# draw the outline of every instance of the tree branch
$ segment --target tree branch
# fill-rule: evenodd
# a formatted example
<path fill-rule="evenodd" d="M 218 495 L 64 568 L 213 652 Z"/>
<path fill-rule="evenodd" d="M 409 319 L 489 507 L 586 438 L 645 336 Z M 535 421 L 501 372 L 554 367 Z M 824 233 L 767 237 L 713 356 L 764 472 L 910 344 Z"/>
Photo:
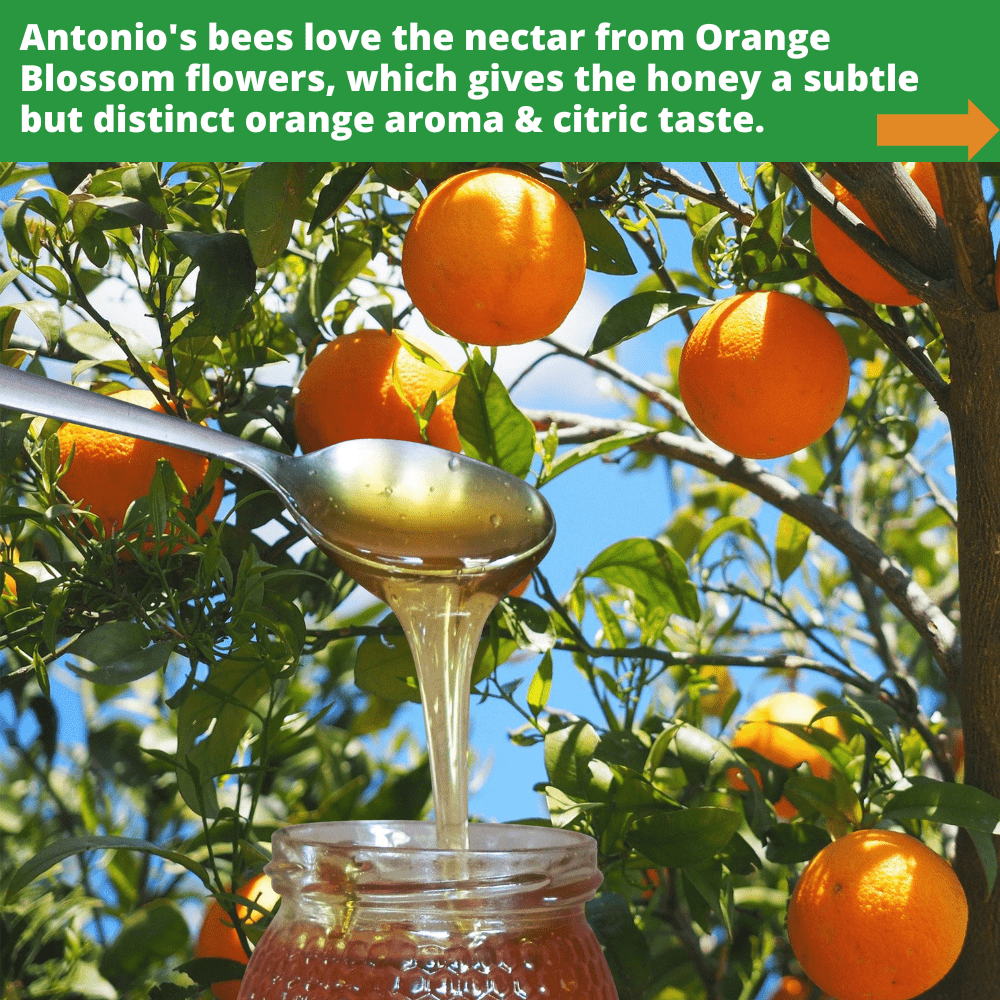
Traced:
<path fill-rule="evenodd" d="M 838 163 L 839 168 L 851 179 L 851 189 L 870 215 L 886 242 L 909 262 L 935 281 L 950 282 L 954 277 L 954 257 L 951 234 L 944 220 L 939 216 L 900 162 L 880 163 Z"/>
<path fill-rule="evenodd" d="M 754 213 L 750 207 L 736 202 L 724 191 L 714 191 L 690 181 L 678 172 L 658 162 L 642 163 L 644 173 L 662 182 L 662 186 L 668 189 L 716 206 L 730 214 L 736 221 L 745 226 L 749 226 L 754 218 Z"/>
<path fill-rule="evenodd" d="M 902 566 L 818 497 L 804 493 L 790 483 L 752 461 L 740 458 L 711 443 L 698 441 L 669 432 L 661 432 L 635 445 L 636 450 L 649 451 L 696 467 L 716 477 L 744 488 L 797 520 L 834 546 L 857 568 L 879 586 L 927 644 L 934 658 L 953 687 L 959 689 L 961 665 L 961 645 L 957 628 Z M 525 410 L 529 419 L 544 426 L 555 422 L 560 443 L 585 443 L 623 432 L 636 433 L 648 432 L 649 428 L 639 423 L 554 411 Z"/>
<path fill-rule="evenodd" d="M 983 194 L 981 177 L 975 163 L 936 163 L 935 170 L 941 192 L 944 209 L 954 241 L 954 260 L 961 289 L 977 309 L 990 313 L 998 307 L 994 277 L 995 265 L 987 208 Z"/>
<path fill-rule="evenodd" d="M 850 171 L 853 183 L 859 190 L 859 197 L 880 231 L 887 235 L 884 239 L 835 198 L 834 194 L 801 163 L 775 163 L 777 167 L 793 181 L 810 203 L 814 205 L 881 266 L 909 290 L 928 302 L 947 300 L 955 296 L 952 285 L 953 271 L 950 261 L 950 239 L 947 246 L 947 263 L 942 262 L 941 237 L 937 228 L 928 225 L 908 189 L 888 193 L 891 187 L 884 178 L 862 190 L 861 178 L 854 171 Z M 914 242 L 919 243 L 920 236 L 909 233 L 901 235 L 899 216 L 892 214 L 898 210 L 908 225 L 913 225 L 917 234 L 925 235 L 934 246 L 926 254 L 913 251 Z M 908 176 L 905 183 L 915 191 L 928 210 L 934 212 Z M 915 263 L 898 250 L 897 246 L 906 248 L 919 263 Z M 846 171 L 857 165 L 839 164 L 840 169 Z M 931 269 L 936 273 L 927 273 L 923 267 Z"/>
<path fill-rule="evenodd" d="M 947 413 L 949 386 L 919 343 L 913 337 L 905 323 L 895 318 L 889 323 L 879 315 L 871 304 L 839 283 L 826 270 L 817 273 L 821 281 L 842 299 L 849 313 L 868 325 L 880 338 L 887 347 L 927 390 L 942 411 Z M 777 167 L 790 178 L 809 201 L 822 211 L 877 262 L 901 281 L 904 277 L 893 269 L 898 265 L 907 269 L 907 274 L 918 282 L 927 280 L 841 203 L 836 201 L 830 191 L 800 163 L 775 163 Z M 925 287 L 918 285 L 917 289 L 923 294 Z"/>

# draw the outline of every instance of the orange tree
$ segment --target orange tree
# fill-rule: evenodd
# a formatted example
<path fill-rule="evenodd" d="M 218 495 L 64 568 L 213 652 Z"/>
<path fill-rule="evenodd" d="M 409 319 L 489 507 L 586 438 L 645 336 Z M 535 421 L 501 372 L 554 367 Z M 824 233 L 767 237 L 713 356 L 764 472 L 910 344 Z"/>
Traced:
<path fill-rule="evenodd" d="M 588 910 L 624 998 L 743 1000 L 766 994 L 771 975 L 802 976 L 786 934 L 786 905 L 804 864 L 833 839 L 870 826 L 905 830 L 954 863 L 969 904 L 969 928 L 959 962 L 927 996 L 988 997 L 1000 979 L 1000 900 L 994 832 L 1000 819 L 999 657 L 1000 329 L 990 224 L 998 209 L 994 176 L 969 164 L 935 165 L 942 217 L 901 164 L 760 164 L 729 171 L 651 163 L 520 164 L 572 207 L 586 239 L 588 269 L 632 283 L 600 320 L 587 351 L 546 336 L 532 366 L 569 362 L 613 385 L 617 416 L 516 407 L 495 369 L 498 353 L 465 345 L 448 390 L 463 451 L 545 485 L 587 461 L 615 461 L 623 476 L 667 475 L 671 489 L 656 537 L 625 537 L 596 552 L 576 538 L 582 569 L 569 581 L 536 574 L 531 599 L 507 598 L 491 620 L 474 676 L 480 713 L 500 699 L 524 720 L 511 739 L 544 749 L 546 820 L 595 835 L 606 881 Z M 106 535 L 60 484 L 65 467 L 55 424 L 0 409 L 0 571 L 14 583 L 2 593 L 0 805 L 0 996 L 193 998 L 240 973 L 240 964 L 195 957 L 191 929 L 210 894 L 235 919 L 240 886 L 262 869 L 273 829 L 292 821 L 423 816 L 430 784 L 419 740 L 400 723 L 398 705 L 419 698 L 396 622 L 380 608 L 345 600 L 353 587 L 249 474 L 210 467 L 226 484 L 220 517 L 205 534 L 190 530 L 191 504 L 204 513 L 209 491 L 191 496 L 168 462 L 160 462 L 118 534 Z M 415 210 L 441 181 L 481 163 L 157 163 L 3 165 L 5 255 L 0 273 L 0 362 L 107 390 L 115 382 L 150 391 L 163 407 L 286 452 L 296 449 L 293 386 L 325 343 L 360 328 L 398 329 L 408 342 L 421 321 L 401 282 L 402 242 Z M 736 456 L 700 434 L 680 399 L 677 374 L 683 339 L 714 300 L 760 291 L 787 293 L 838 328 L 853 372 L 844 412 L 811 444 L 765 463 Z M 718 705 L 722 665 L 747 693 L 758 676 L 816 693 L 838 726 L 789 725 L 830 767 L 783 767 L 731 737 L 745 706 L 735 691 Z M 917 304 L 884 306 L 841 286 L 814 252 L 809 213 L 818 213 L 870 256 Z M 52 707 L 50 671 L 76 678 L 81 722 L 69 726 Z M 622 363 L 633 337 L 667 344 L 659 371 L 639 374 Z M 594 701 L 556 708 L 550 694 L 568 671 L 581 673 Z M 950 751 L 962 729 L 965 783 L 955 783 Z M 832 191 L 848 191 L 873 222 L 868 226 Z M 786 380 L 763 385 L 787 412 Z M 426 432 L 437 394 L 413 418 Z M 148 545 L 148 534 L 171 535 L 171 545 Z"/>

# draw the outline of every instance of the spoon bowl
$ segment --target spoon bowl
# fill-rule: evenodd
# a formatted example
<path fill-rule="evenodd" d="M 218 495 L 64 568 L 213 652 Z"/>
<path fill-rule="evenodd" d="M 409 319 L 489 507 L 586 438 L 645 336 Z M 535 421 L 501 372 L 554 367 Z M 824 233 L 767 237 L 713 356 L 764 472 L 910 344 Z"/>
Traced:
<path fill-rule="evenodd" d="M 230 463 L 258 476 L 276 492 L 306 533 L 351 575 L 470 576 L 528 574 L 547 552 L 555 533 L 554 516 L 541 494 L 519 478 L 478 460 L 420 443 L 369 438 L 343 442 L 303 456 L 288 456 L 195 423 L 52 380 L 0 366 L 0 406 L 179 447 Z"/>

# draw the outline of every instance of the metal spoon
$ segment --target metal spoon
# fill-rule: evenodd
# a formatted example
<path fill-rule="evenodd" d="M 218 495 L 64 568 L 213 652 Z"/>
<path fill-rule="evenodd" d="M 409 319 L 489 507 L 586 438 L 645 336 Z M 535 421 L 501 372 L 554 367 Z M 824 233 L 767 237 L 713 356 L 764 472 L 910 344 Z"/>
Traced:
<path fill-rule="evenodd" d="M 521 479 L 477 460 L 420 443 L 371 439 L 347 441 L 300 457 L 291 457 L 203 426 L 53 380 L 0 366 L 0 406 L 183 448 L 230 463 L 256 475 L 277 493 L 306 533 L 352 575 L 471 576 L 497 575 L 501 585 L 513 586 L 540 561 L 554 540 L 555 519 L 543 496 Z"/>

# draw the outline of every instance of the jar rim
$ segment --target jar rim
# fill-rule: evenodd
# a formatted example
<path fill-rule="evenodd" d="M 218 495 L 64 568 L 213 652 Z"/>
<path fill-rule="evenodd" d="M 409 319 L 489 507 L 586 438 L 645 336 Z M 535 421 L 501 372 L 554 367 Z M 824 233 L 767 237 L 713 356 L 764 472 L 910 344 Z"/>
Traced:
<path fill-rule="evenodd" d="M 579 832 L 532 824 L 470 823 L 469 828 L 469 849 L 438 848 L 436 841 L 436 830 L 433 822 L 406 820 L 357 821 L 332 821 L 289 825 L 276 831 L 272 838 L 276 845 L 299 848 L 306 846 L 372 848 L 383 852 L 418 853 L 425 855 L 491 856 L 501 853 L 508 854 L 561 855 L 569 848 L 592 856 L 596 865 L 597 845 L 593 837 Z"/>
<path fill-rule="evenodd" d="M 388 903 L 418 891 L 428 901 L 435 895 L 472 904 L 481 898 L 519 897 L 525 905 L 561 905 L 590 899 L 603 879 L 597 868 L 597 844 L 593 838 L 577 832 L 542 826 L 506 824 L 471 824 L 469 850 L 444 849 L 437 847 L 435 825 L 427 821 L 346 821 L 295 825 L 278 830 L 272 837 L 273 858 L 266 868 L 278 893 L 364 893 L 367 898 L 380 897 Z"/>

